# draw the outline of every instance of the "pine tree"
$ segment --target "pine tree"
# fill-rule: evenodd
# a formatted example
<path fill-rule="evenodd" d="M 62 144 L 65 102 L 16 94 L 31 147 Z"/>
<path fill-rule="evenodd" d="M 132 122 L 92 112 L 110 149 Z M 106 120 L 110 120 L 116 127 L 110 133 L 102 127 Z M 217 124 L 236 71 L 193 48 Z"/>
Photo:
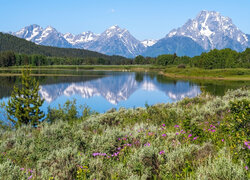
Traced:
<path fill-rule="evenodd" d="M 38 93 L 39 89 L 39 84 L 35 79 L 30 76 L 31 70 L 22 70 L 22 75 L 21 79 L 22 81 L 21 86 L 15 85 L 10 99 L 6 108 L 7 112 L 7 116 L 10 121 L 17 127 L 19 127 L 25 124 L 25 125 L 30 124 L 34 127 L 36 127 L 40 121 L 44 118 L 44 114 L 40 109 L 44 101 L 45 100 L 42 100 Z"/>

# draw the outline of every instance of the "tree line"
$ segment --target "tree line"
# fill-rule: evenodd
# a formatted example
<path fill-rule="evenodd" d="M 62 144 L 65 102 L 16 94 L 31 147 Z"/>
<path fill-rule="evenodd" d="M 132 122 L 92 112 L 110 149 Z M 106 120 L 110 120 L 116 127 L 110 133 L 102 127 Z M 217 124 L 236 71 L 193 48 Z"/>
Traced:
<path fill-rule="evenodd" d="M 0 67 L 21 66 L 30 65 L 35 66 L 56 65 L 124 65 L 133 64 L 133 60 L 124 58 L 110 59 L 99 57 L 90 57 L 82 58 L 62 57 L 51 57 L 43 55 L 35 54 L 31 55 L 14 53 L 13 51 L 6 51 L 0 53 Z"/>
<path fill-rule="evenodd" d="M 154 64 L 163 66 L 174 65 L 179 65 L 177 66 L 183 65 L 184 68 L 186 64 L 192 67 L 197 67 L 207 69 L 214 69 L 235 68 L 250 68 L 250 48 L 247 48 L 245 51 L 241 52 L 237 52 L 233 50 L 229 49 L 225 49 L 219 50 L 215 49 L 208 52 L 205 52 L 198 56 L 193 57 L 183 56 L 180 57 L 175 54 L 169 54 L 161 55 L 155 58 L 150 58 L 141 56 L 137 56 L 135 59 L 134 63 L 137 64 Z"/>

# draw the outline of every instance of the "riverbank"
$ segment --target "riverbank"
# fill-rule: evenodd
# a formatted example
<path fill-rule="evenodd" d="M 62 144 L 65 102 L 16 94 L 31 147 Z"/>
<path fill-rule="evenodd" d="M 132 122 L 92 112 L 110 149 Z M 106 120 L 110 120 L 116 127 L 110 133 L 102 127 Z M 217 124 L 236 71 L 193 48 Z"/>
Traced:
<path fill-rule="evenodd" d="M 82 65 L 78 66 L 72 65 L 73 66 L 66 65 L 68 66 L 62 65 L 56 65 L 54 66 L 43 66 L 37 67 L 35 66 L 30 68 L 35 71 L 44 70 L 62 71 L 69 70 L 73 71 L 92 70 L 98 70 L 103 71 L 101 70 L 112 71 L 128 71 L 143 72 L 147 72 L 152 71 L 171 78 L 188 79 L 195 79 L 218 80 L 231 80 L 235 81 L 239 80 L 250 81 L 250 69 L 239 68 L 225 69 L 215 69 L 209 70 L 205 69 L 188 67 L 184 68 L 179 68 L 176 66 L 164 67 L 166 66 L 146 65 Z M 13 72 L 17 71 L 21 72 L 21 68 L 22 69 L 26 67 L 12 67 L 8 68 L 0 68 L 1 73 L 0 74 L 2 76 L 12 74 L 6 71 L 13 71 Z M 35 73 L 35 77 L 39 75 L 44 76 L 44 74 Z M 63 74 L 60 75 L 51 73 L 51 76 L 56 75 L 63 76 Z M 19 75 L 16 72 L 15 75 Z M 68 73 L 67 76 L 71 76 Z"/>
<path fill-rule="evenodd" d="M 57 179 L 135 179 L 212 179 L 216 180 L 223 179 L 250 179 L 250 174 L 248 169 L 250 164 L 249 149 L 249 113 L 250 89 L 242 89 L 228 92 L 224 97 L 216 97 L 205 94 L 190 99 L 186 98 L 180 102 L 169 104 L 160 104 L 144 108 L 112 110 L 102 114 L 91 114 L 87 110 L 83 116 L 74 113 L 75 108 L 70 106 L 59 110 L 53 110 L 48 122 L 43 122 L 36 129 L 26 125 L 17 130 L 6 130 L 0 129 L 0 170 L 1 178 L 6 179 Z"/>
<path fill-rule="evenodd" d="M 237 68 L 233 69 L 215 69 L 209 70 L 198 68 L 193 68 L 187 67 L 189 68 L 183 68 L 171 67 L 166 69 L 160 73 L 163 75 L 173 78 L 192 79 L 197 79 L 216 80 L 242 80 L 249 81 L 250 79 L 250 69 Z"/>

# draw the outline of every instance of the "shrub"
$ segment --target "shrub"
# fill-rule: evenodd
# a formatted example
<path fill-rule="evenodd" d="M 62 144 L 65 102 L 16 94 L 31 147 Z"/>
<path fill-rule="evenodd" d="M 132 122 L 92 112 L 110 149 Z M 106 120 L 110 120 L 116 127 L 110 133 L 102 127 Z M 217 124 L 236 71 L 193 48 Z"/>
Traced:
<path fill-rule="evenodd" d="M 176 67 L 180 68 L 184 68 L 182 69 L 186 68 L 186 65 L 184 64 L 180 64 Z"/>

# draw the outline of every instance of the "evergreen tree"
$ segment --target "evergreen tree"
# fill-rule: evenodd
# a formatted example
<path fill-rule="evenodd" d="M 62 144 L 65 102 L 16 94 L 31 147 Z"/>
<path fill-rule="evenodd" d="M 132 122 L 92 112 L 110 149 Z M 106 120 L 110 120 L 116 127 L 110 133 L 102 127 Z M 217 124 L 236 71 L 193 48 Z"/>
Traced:
<path fill-rule="evenodd" d="M 22 70 L 22 78 L 21 76 L 22 81 L 21 86 L 15 85 L 10 99 L 6 108 L 7 110 L 7 115 L 9 120 L 17 127 L 19 127 L 23 125 L 32 124 L 35 128 L 40 121 L 40 120 L 44 118 L 44 114 L 40 109 L 44 101 L 45 100 L 42 100 L 38 93 L 39 89 L 39 83 L 33 78 L 30 75 L 31 70 Z"/>

